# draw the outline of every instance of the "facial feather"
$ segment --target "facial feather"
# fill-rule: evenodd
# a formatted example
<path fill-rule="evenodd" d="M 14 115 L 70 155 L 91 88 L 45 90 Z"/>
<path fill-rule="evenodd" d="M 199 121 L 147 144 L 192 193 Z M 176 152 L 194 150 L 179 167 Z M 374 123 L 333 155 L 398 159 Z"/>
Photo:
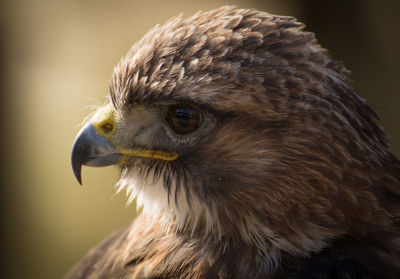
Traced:
<path fill-rule="evenodd" d="M 217 126 L 196 146 L 182 151 L 179 160 L 170 163 L 141 160 L 123 167 L 118 190 L 127 189 L 129 203 L 136 197 L 138 205 L 149 218 L 157 219 L 167 231 L 174 230 L 218 239 L 243 240 L 264 255 L 276 248 L 299 256 L 322 250 L 333 239 L 348 232 L 353 221 L 386 228 L 392 215 L 386 209 L 395 207 L 392 203 L 386 207 L 377 200 L 378 184 L 383 179 L 388 180 L 387 192 L 400 195 L 391 185 L 399 184 L 398 163 L 392 155 L 383 131 L 374 121 L 376 114 L 346 83 L 348 71 L 340 64 L 331 60 L 315 40 L 313 34 L 303 31 L 303 25 L 292 18 L 275 16 L 262 12 L 225 7 L 214 11 L 199 13 L 186 20 L 178 17 L 154 28 L 128 52 L 115 69 L 110 88 L 111 99 L 116 109 L 123 113 L 140 104 L 152 104 L 164 101 L 182 102 L 187 101 L 205 106 L 217 115 Z M 383 166 L 392 160 L 396 165 L 391 172 L 383 171 Z"/>
<path fill-rule="evenodd" d="M 330 277 L 332 270 L 344 276 L 358 272 L 380 278 L 395 278 L 399 269 L 400 187 L 400 160 L 392 151 L 382 129 L 376 124 L 377 114 L 349 85 L 348 72 L 343 65 L 329 58 L 327 51 L 317 44 L 313 34 L 303 30 L 304 26 L 293 18 L 273 15 L 258 11 L 224 7 L 208 12 L 200 12 L 188 19 L 177 17 L 155 27 L 130 49 L 115 68 L 110 86 L 110 103 L 96 113 L 96 123 L 91 119 L 83 128 L 74 144 L 72 159 L 74 172 L 79 181 L 81 164 L 105 165 L 119 163 L 121 174 L 116 191 L 126 191 L 129 203 L 136 199 L 138 208 L 144 209 L 132 225 L 113 235 L 85 258 L 70 274 L 70 278 L 247 278 L 290 278 L 315 275 Z"/>

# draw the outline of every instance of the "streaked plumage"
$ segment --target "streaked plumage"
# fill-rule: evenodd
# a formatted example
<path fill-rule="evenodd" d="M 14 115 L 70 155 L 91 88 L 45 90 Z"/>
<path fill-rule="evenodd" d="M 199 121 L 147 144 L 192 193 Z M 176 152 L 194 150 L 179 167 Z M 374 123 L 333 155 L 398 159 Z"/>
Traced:
<path fill-rule="evenodd" d="M 223 7 L 209 12 L 201 12 L 186 20 L 177 17 L 153 29 L 134 45 L 116 67 L 111 81 L 109 102 L 82 131 L 75 144 L 72 157 L 75 174 L 80 177 L 80 165 L 105 165 L 118 162 L 121 169 L 121 178 L 118 184 L 118 191 L 126 189 L 130 201 L 135 198 L 143 211 L 133 224 L 119 231 L 93 250 L 69 273 L 68 278 L 400 278 L 400 160 L 392 151 L 381 128 L 375 123 L 376 113 L 347 83 L 347 69 L 327 56 L 326 51 L 317 44 L 312 33 L 303 31 L 303 25 L 292 18 L 272 15 L 264 12 Z M 173 130 L 168 115 L 175 104 L 176 110 L 199 118 L 188 127 L 195 130 L 181 134 Z M 91 143 L 104 141 L 93 150 Z"/>

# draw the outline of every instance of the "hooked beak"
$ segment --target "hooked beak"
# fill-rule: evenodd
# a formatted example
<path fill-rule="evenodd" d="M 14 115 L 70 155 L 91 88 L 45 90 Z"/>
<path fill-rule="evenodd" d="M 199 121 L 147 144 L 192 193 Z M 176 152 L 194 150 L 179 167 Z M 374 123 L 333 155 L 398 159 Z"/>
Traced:
<path fill-rule="evenodd" d="M 123 155 L 115 148 L 111 141 L 112 133 L 113 135 L 114 125 L 112 109 L 110 106 L 106 106 L 106 107 L 98 111 L 80 131 L 77 136 L 73 144 L 71 155 L 71 163 L 74 175 L 80 184 L 82 184 L 81 175 L 81 171 L 82 165 L 102 167 L 117 164 Z"/>
<path fill-rule="evenodd" d="M 157 150 L 150 150 L 132 149 L 114 144 L 113 139 L 115 129 L 114 110 L 113 106 L 109 104 L 100 109 L 79 132 L 73 144 L 71 155 L 71 163 L 74 175 L 80 184 L 82 184 L 81 173 L 82 165 L 102 167 L 120 163 L 123 164 L 130 158 L 145 158 L 169 161 L 175 161 L 179 156 L 176 152 L 169 152 Z"/>

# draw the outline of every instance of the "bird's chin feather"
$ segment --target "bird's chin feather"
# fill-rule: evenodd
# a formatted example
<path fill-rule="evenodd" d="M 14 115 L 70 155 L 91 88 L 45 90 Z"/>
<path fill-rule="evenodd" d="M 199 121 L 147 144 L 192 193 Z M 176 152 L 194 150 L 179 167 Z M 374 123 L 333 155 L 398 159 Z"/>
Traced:
<path fill-rule="evenodd" d="M 219 219 L 218 206 L 212 203 L 205 203 L 190 190 L 185 183 L 189 183 L 184 179 L 180 179 L 178 175 L 172 175 L 172 171 L 167 164 L 163 165 L 152 164 L 147 166 L 143 164 L 134 164 L 123 169 L 120 180 L 117 184 L 117 192 L 126 191 L 129 204 L 136 200 L 138 210 L 142 209 L 142 214 L 160 224 L 161 228 L 167 232 L 175 231 L 188 233 L 192 236 L 201 235 L 206 238 L 211 237 L 220 242 L 226 235 L 226 230 Z M 304 247 L 300 247 L 288 239 L 283 238 L 276 231 L 255 220 L 257 219 L 250 215 L 235 221 L 236 230 L 240 236 L 247 244 L 258 248 L 260 254 L 271 262 L 271 266 L 276 266 L 279 262 L 280 249 L 291 254 L 307 256 L 309 252 L 318 251 L 326 246 L 326 238 L 312 238 L 306 235 L 299 236 Z"/>
<path fill-rule="evenodd" d="M 117 184 L 117 193 L 125 189 L 129 204 L 136 200 L 138 210 L 142 209 L 142 213 L 149 218 L 157 219 L 163 228 L 168 231 L 172 230 L 183 231 L 189 230 L 193 235 L 200 226 L 208 232 L 214 231 L 216 229 L 215 225 L 205 220 L 212 220 L 212 213 L 209 208 L 205 207 L 185 186 L 183 180 L 171 175 L 171 171 L 167 165 L 162 166 L 158 165 L 149 166 L 135 165 L 124 169 L 123 168 L 121 178 Z M 170 177 L 166 183 L 166 177 Z"/>
<path fill-rule="evenodd" d="M 188 231 L 192 236 L 201 230 L 204 237 L 215 236 L 215 241 L 223 245 L 222 239 L 223 235 L 217 216 L 216 208 L 206 206 L 184 186 L 176 179 L 171 181 L 167 188 L 162 175 L 156 175 L 154 170 L 147 171 L 147 176 L 143 176 L 143 169 L 139 167 L 134 167 L 124 170 L 120 180 L 117 185 L 117 191 L 119 192 L 125 189 L 130 204 L 135 198 L 138 210 L 143 209 L 142 214 L 154 221 L 159 223 L 161 228 L 167 233 L 174 231 Z M 259 253 L 264 259 L 267 266 L 268 270 L 273 271 L 277 269 L 279 265 L 281 256 L 279 246 L 269 246 L 268 248 L 263 236 L 254 228 L 248 226 L 243 228 L 242 232 L 248 242 L 254 242 L 253 245 L 260 248 Z M 128 243 L 126 253 L 129 254 L 129 247 L 132 245 Z M 263 231 L 271 236 L 274 234 L 270 231 Z M 248 233 L 249 228 L 255 231 Z M 169 171 L 165 167 L 162 172 Z M 137 239 L 133 237 L 130 239 Z"/>

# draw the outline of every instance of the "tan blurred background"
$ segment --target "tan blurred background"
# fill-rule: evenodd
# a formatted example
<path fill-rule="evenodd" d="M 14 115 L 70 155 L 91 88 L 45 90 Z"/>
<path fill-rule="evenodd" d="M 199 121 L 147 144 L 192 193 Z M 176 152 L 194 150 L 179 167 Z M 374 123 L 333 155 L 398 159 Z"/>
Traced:
<path fill-rule="evenodd" d="M 400 22 L 398 1 L 350 0 L 331 1 L 309 0 L 230 1 L 218 0 L 189 1 L 135 0 L 22 0 L 18 1 L 2 1 L 0 5 L 1 37 L 1 70 L 0 74 L 1 104 L 1 152 L 2 186 L 1 196 L 3 269 L 1 278 L 60 278 L 86 251 L 112 232 L 132 220 L 135 215 L 135 206 L 126 207 L 124 195 L 113 196 L 112 186 L 116 181 L 117 171 L 112 168 L 101 169 L 83 168 L 84 187 L 80 187 L 73 177 L 69 162 L 71 145 L 83 118 L 90 112 L 89 105 L 102 103 L 107 92 L 108 83 L 113 67 L 135 41 L 154 25 L 180 13 L 190 15 L 199 10 L 208 10 L 227 4 L 232 4 L 245 8 L 256 8 L 279 14 L 292 15 L 307 23 L 307 29 L 316 32 L 320 42 L 331 51 L 333 57 L 342 60 L 353 73 L 354 84 L 360 95 L 367 98 L 379 112 L 394 148 L 400 150 L 399 104 Z"/>

